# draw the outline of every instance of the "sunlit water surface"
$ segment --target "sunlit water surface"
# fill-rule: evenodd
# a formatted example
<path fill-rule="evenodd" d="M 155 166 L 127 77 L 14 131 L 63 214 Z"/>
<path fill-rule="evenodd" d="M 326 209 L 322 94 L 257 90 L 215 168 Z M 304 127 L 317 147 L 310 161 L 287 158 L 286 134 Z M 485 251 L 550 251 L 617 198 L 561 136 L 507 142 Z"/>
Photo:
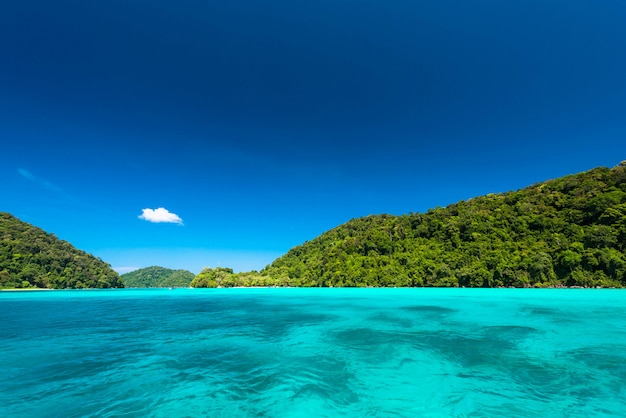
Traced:
<path fill-rule="evenodd" d="M 160 290 L 61 291 L 47 292 L 0 292 L 0 416 L 7 417 L 385 417 L 626 417 L 626 290 L 409 289 L 168 289 Z"/>

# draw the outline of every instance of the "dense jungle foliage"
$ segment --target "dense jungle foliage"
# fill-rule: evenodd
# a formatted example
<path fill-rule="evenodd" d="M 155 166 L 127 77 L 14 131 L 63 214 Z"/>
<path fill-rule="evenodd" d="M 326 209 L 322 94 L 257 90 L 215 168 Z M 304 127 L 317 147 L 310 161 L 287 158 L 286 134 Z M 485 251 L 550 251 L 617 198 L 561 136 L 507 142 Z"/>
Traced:
<path fill-rule="evenodd" d="M 581 286 L 622 287 L 626 285 L 626 161 L 614 168 L 599 168 L 534 185 L 518 191 L 483 196 L 429 211 L 423 214 L 413 213 L 401 216 L 379 215 L 354 219 L 292 249 L 259 273 L 236 274 L 208 269 L 202 273 L 207 280 L 194 279 L 196 287 L 231 286 L 420 286 L 510 287 Z"/>
<path fill-rule="evenodd" d="M 195 276 L 193 273 L 186 270 L 176 270 L 155 266 L 140 269 L 120 275 L 125 287 L 140 288 L 182 287 L 189 287 L 191 282 Z"/>
<path fill-rule="evenodd" d="M 8 213 L 0 212 L 0 288 L 50 288 L 54 289 L 71 288 L 101 288 L 124 287 L 120 277 L 108 264 L 85 252 L 77 249 L 67 242 L 60 240 L 55 236 L 29 224 L 21 221 Z"/>
<path fill-rule="evenodd" d="M 191 283 L 191 287 L 201 288 L 212 287 L 246 287 L 259 286 L 263 287 L 274 286 L 287 286 L 288 284 L 281 283 L 274 278 L 267 275 L 263 275 L 255 271 L 249 272 L 234 273 L 231 268 L 218 267 L 216 268 L 205 268 L 197 275 Z"/>

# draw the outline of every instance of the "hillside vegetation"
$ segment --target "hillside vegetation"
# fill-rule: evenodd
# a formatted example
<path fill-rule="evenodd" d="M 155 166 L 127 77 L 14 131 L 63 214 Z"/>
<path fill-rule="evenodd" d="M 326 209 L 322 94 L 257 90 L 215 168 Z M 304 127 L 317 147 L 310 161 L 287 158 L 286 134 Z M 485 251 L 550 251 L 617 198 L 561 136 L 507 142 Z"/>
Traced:
<path fill-rule="evenodd" d="M 583 286 L 622 287 L 626 285 L 626 161 L 612 169 L 603 167 L 534 185 L 518 191 L 488 195 L 430 210 L 426 213 L 413 213 L 401 216 L 379 215 L 354 219 L 292 249 L 259 273 L 234 274 L 225 270 L 216 275 L 214 270 L 208 269 L 200 275 L 218 277 L 205 283 L 209 286 L 253 285 L 300 286 L 429 286 L 506 287 Z M 199 279 L 195 284 L 204 285 Z"/>
<path fill-rule="evenodd" d="M 189 287 L 191 282 L 195 276 L 193 273 L 186 270 L 175 270 L 157 266 L 148 267 L 140 269 L 120 275 L 125 287 L 140 288 L 182 287 Z"/>
<path fill-rule="evenodd" d="M 21 221 L 8 213 L 0 212 L 0 288 L 49 288 L 53 289 L 74 288 L 100 288 L 123 287 L 119 275 L 105 262 L 83 251 L 77 249 L 67 242 L 60 240 L 55 236 L 29 224 Z"/>

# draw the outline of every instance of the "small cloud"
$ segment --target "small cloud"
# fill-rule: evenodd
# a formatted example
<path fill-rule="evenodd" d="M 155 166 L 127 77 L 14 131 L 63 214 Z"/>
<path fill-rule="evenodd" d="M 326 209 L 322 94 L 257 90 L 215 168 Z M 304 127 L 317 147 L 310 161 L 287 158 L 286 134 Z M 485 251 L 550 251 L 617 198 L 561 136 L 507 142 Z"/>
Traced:
<path fill-rule="evenodd" d="M 154 223 L 174 223 L 182 225 L 184 221 L 177 215 L 168 211 L 167 209 L 160 207 L 162 208 L 152 209 L 146 208 L 142 209 L 142 213 L 138 218 Z"/>
<path fill-rule="evenodd" d="M 33 182 L 38 184 L 44 187 L 54 191 L 59 192 L 60 190 L 58 187 L 45 180 L 38 177 L 26 170 L 21 168 L 16 169 L 20 175 L 26 179 Z"/>

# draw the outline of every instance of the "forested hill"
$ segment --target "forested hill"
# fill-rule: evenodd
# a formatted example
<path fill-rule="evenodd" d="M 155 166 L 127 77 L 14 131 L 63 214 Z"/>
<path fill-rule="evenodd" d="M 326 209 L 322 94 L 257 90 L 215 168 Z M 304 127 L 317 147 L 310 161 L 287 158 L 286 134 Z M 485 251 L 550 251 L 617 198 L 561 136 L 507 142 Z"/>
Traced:
<path fill-rule="evenodd" d="M 0 212 L 0 288 L 51 288 L 55 289 L 70 288 L 100 288 L 123 287 L 120 277 L 108 264 L 83 251 L 77 249 L 67 242 L 60 240 L 55 236 L 29 224 L 21 221 L 8 213 Z"/>
<path fill-rule="evenodd" d="M 191 282 L 195 276 L 193 273 L 186 270 L 175 270 L 157 266 L 148 267 L 140 269 L 121 275 L 125 287 L 142 288 L 175 287 L 189 287 Z"/>
<path fill-rule="evenodd" d="M 410 214 L 401 216 L 379 215 L 351 220 L 290 251 L 260 273 L 264 276 L 270 276 L 274 284 L 298 286 L 456 286 L 479 287 L 512 286 L 519 287 L 542 286 L 626 286 L 626 161 L 614 168 L 597 168 L 590 171 L 545 182 L 517 191 L 483 196 L 429 211 L 423 214 Z"/>

